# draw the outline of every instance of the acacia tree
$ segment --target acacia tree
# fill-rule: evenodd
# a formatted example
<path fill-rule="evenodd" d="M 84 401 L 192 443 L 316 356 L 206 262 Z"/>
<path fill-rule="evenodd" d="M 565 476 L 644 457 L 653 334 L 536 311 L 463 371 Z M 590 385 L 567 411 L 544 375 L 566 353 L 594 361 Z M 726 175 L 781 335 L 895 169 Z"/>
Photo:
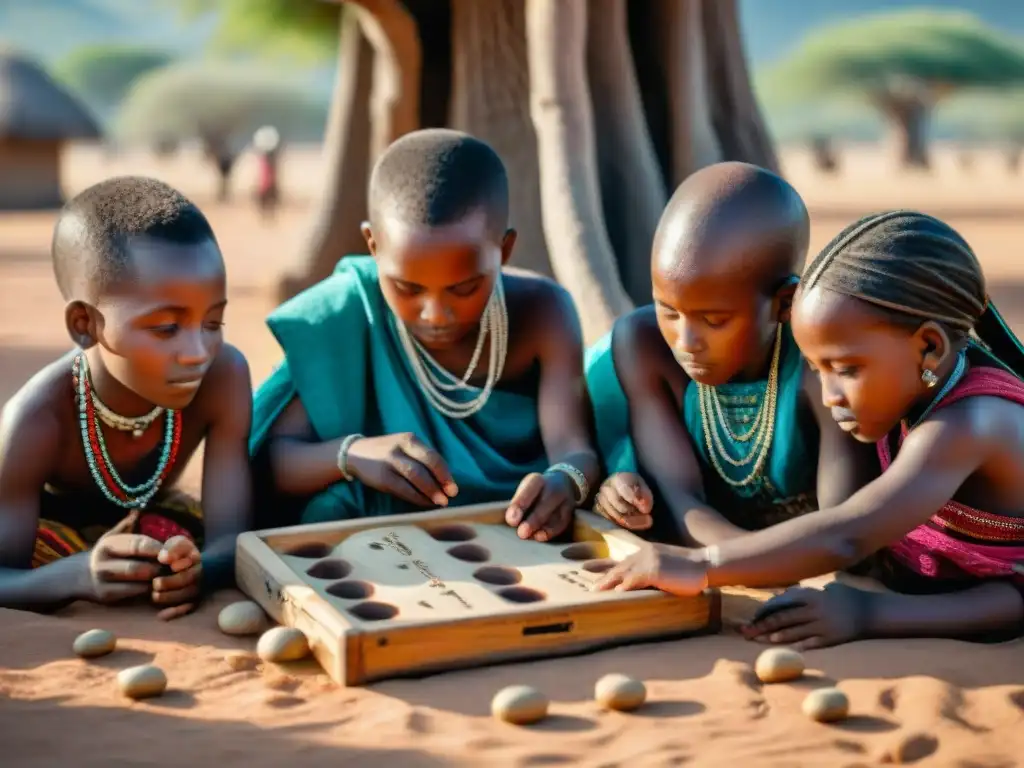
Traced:
<path fill-rule="evenodd" d="M 366 214 L 366 183 L 372 163 L 390 142 L 416 128 L 446 126 L 467 131 L 490 143 L 502 156 L 510 172 L 512 224 L 519 230 L 516 264 L 554 276 L 573 294 L 589 339 L 607 330 L 616 316 L 651 298 L 649 255 L 653 232 L 669 193 L 693 170 L 722 159 L 744 160 L 774 169 L 778 166 L 752 93 L 739 32 L 735 0 L 422 0 L 360 0 L 346 3 L 337 20 L 337 77 L 326 138 L 324 196 L 309 236 L 278 287 L 281 300 L 327 275 L 344 254 L 363 251 L 358 225 Z M 313 24 L 313 0 L 221 0 L 222 18 L 253 32 L 254 6 L 273 5 L 279 13 L 265 31 L 273 36 L 297 17 L 308 30 Z"/>
<path fill-rule="evenodd" d="M 214 166 L 219 177 L 218 198 L 225 201 L 229 195 L 231 174 L 238 156 L 248 144 L 255 130 L 265 124 L 275 125 L 282 137 L 309 138 L 311 132 L 319 133 L 325 114 L 321 107 L 296 91 L 294 84 L 253 70 L 230 66 L 194 65 L 173 65 L 143 76 L 135 83 L 126 97 L 118 120 L 117 135 L 126 142 L 143 142 L 153 147 L 191 140 L 200 140 L 207 158 Z"/>
<path fill-rule="evenodd" d="M 807 37 L 795 52 L 765 76 L 765 98 L 777 102 L 806 102 L 843 95 L 856 95 L 878 110 L 886 120 L 904 166 L 928 168 L 927 128 L 934 106 L 952 94 L 965 89 L 1011 85 L 1024 81 L 1024 52 L 1013 39 L 989 28 L 971 14 L 959 12 L 909 11 L 865 17 L 830 27 Z"/>
<path fill-rule="evenodd" d="M 97 44 L 80 47 L 58 62 L 53 71 L 55 77 L 104 115 L 108 115 L 118 107 L 135 81 L 141 76 L 153 70 L 166 67 L 174 58 L 167 52 L 147 47 L 123 45 Z"/>

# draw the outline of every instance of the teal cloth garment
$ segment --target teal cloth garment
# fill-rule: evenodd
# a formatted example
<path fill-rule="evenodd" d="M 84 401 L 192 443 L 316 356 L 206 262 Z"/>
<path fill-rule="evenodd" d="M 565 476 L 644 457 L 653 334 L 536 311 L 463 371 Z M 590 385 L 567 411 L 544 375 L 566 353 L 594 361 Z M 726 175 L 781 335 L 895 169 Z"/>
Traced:
<path fill-rule="evenodd" d="M 424 396 L 398 338 L 394 317 L 380 292 L 376 262 L 367 256 L 349 256 L 341 260 L 333 275 L 282 305 L 266 321 L 284 351 L 285 360 L 255 392 L 250 454 L 256 455 L 281 411 L 298 395 L 318 436 L 324 441 L 359 432 L 368 436 L 410 432 L 444 456 L 459 488 L 452 506 L 510 499 L 525 474 L 544 471 L 547 463 L 539 428 L 535 385 L 531 395 L 495 389 L 483 409 L 465 420 L 450 420 L 435 410 Z M 302 523 L 402 513 L 422 509 L 357 483 L 339 482 L 313 497 L 304 508 Z"/>
<path fill-rule="evenodd" d="M 803 360 L 787 325 L 783 330 L 774 436 L 768 459 L 759 479 L 745 487 L 736 488 L 723 481 L 707 455 L 697 384 L 687 382 L 682 417 L 701 466 L 706 502 L 733 523 L 750 530 L 756 530 L 817 508 L 816 484 L 819 432 L 813 412 L 802 404 Z M 642 472 L 630 432 L 628 404 L 617 374 L 612 343 L 614 328 L 586 352 L 586 377 L 596 421 L 598 447 L 607 472 Z M 724 415 L 733 433 L 741 435 L 749 431 L 752 420 L 756 415 L 767 386 L 767 381 L 728 383 L 717 388 Z M 738 460 L 746 456 L 748 445 L 737 446 L 720 427 L 716 427 L 731 456 Z M 745 477 L 752 465 L 733 467 L 719 457 L 719 462 L 735 481 Z"/>

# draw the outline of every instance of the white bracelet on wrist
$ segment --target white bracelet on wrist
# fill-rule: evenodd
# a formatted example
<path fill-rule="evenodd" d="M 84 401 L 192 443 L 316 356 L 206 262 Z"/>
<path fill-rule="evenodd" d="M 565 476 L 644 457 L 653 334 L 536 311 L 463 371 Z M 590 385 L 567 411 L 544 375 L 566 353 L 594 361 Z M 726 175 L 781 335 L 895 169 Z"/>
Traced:
<path fill-rule="evenodd" d="M 589 484 L 585 476 L 582 471 L 568 463 L 561 462 L 551 466 L 546 472 L 559 472 L 569 477 L 576 489 L 577 493 L 576 503 L 579 504 L 586 500 L 589 494 Z"/>
<path fill-rule="evenodd" d="M 355 479 L 348 470 L 348 454 L 351 447 L 357 440 L 365 438 L 363 434 L 350 434 L 341 443 L 339 447 L 336 459 L 337 466 L 341 473 L 344 480 L 350 482 Z"/>

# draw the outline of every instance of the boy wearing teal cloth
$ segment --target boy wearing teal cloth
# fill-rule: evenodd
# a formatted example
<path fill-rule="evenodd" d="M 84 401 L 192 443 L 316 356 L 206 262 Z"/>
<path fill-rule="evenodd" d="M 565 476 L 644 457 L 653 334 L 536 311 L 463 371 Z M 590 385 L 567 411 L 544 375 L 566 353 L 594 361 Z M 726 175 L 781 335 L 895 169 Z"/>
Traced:
<path fill-rule="evenodd" d="M 362 229 L 372 256 L 346 256 L 329 278 L 279 307 L 267 322 L 285 352 L 285 361 L 256 393 L 251 451 L 269 470 L 272 487 L 263 505 L 293 505 L 302 523 L 400 513 L 428 507 L 511 500 L 506 519 L 523 536 L 545 541 L 561 533 L 598 480 L 599 462 L 591 444 L 580 325 L 568 293 L 547 278 L 503 269 L 512 253 L 516 232 L 508 228 L 508 182 L 502 160 L 484 143 L 452 130 L 425 130 L 408 135 L 391 145 L 375 167 L 370 181 L 370 218 Z"/>
<path fill-rule="evenodd" d="M 655 303 L 621 318 L 607 336 L 587 352 L 587 382 L 596 416 L 599 448 L 609 475 L 594 501 L 596 511 L 633 530 L 652 529 L 654 538 L 679 538 L 707 545 L 844 500 L 877 470 L 877 460 L 844 435 L 820 401 L 819 383 L 804 364 L 787 324 L 789 309 L 809 241 L 809 214 L 795 189 L 773 173 L 743 163 L 722 163 L 700 170 L 683 183 L 667 205 L 654 240 L 652 270 Z M 653 514 L 652 485 L 669 514 Z"/>

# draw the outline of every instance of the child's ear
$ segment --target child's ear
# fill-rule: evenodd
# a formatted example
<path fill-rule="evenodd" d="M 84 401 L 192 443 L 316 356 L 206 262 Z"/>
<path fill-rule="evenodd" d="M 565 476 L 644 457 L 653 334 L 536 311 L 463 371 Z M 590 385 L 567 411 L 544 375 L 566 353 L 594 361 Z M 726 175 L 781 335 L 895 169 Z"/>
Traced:
<path fill-rule="evenodd" d="M 507 265 L 512 255 L 517 238 L 517 232 L 513 227 L 506 230 L 502 240 L 501 246 L 502 254 L 502 266 Z"/>
<path fill-rule="evenodd" d="M 952 351 L 952 344 L 946 332 L 941 325 L 933 321 L 925 321 L 914 334 L 915 341 L 920 351 L 921 359 L 920 363 L 922 375 L 927 377 L 926 371 L 935 374 L 942 363 Z"/>
<path fill-rule="evenodd" d="M 790 275 L 776 291 L 774 300 L 776 305 L 775 314 L 778 322 L 783 323 L 788 322 L 791 318 L 792 310 L 795 294 L 799 285 L 799 277 L 796 275 Z"/>
<path fill-rule="evenodd" d="M 371 226 L 369 221 L 364 221 L 361 225 L 360 230 L 367 244 L 370 255 L 376 257 L 376 242 L 372 232 Z"/>
<path fill-rule="evenodd" d="M 67 304 L 65 311 L 66 326 L 70 337 L 75 344 L 82 349 L 87 349 L 96 344 L 98 337 L 98 331 L 96 319 L 96 309 L 78 299 Z"/>

